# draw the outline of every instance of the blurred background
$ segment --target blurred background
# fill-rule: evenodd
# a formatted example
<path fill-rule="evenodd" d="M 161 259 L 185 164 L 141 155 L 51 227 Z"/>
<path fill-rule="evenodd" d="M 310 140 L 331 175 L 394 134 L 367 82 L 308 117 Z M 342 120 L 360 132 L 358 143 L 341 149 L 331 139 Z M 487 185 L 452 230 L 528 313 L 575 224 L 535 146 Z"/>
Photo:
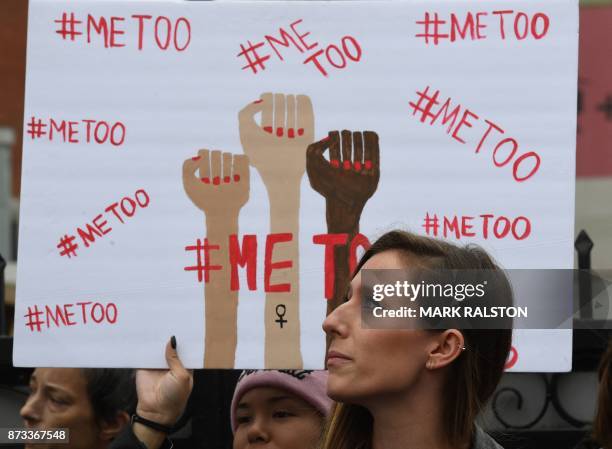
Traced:
<path fill-rule="evenodd" d="M 576 268 L 612 269 L 612 0 L 585 0 L 580 2 L 580 24 L 576 190 Z M 16 369 L 11 366 L 13 309 L 15 288 L 23 126 L 28 0 L 0 0 L 0 344 L 0 427 L 20 426 L 19 409 L 25 399 L 28 370 Z M 588 432 L 595 408 L 597 381 L 596 369 L 599 358 L 610 337 L 608 331 L 574 331 L 574 365 L 571 373 L 507 374 L 482 422 L 488 430 L 497 431 L 505 447 L 542 447 L 571 448 Z M 231 439 L 228 423 L 228 405 L 238 373 L 233 371 L 196 372 L 196 384 L 185 427 L 179 435 L 178 447 L 229 447 Z"/>

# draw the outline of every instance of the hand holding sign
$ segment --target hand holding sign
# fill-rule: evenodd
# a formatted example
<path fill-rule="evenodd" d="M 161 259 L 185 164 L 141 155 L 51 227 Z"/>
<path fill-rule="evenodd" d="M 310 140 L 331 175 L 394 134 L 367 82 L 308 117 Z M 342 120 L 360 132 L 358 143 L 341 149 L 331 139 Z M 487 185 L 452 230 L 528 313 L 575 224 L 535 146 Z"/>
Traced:
<path fill-rule="evenodd" d="M 136 382 L 138 399 L 137 414 L 146 419 L 168 426 L 174 425 L 182 413 L 185 407 L 193 386 L 193 373 L 186 370 L 178 356 L 176 348 L 176 339 L 174 338 L 165 347 L 165 357 L 170 370 L 138 370 Z"/>
<path fill-rule="evenodd" d="M 136 384 L 138 399 L 136 414 L 143 418 L 168 427 L 172 427 L 180 417 L 184 410 L 193 387 L 193 372 L 185 369 L 177 353 L 175 336 L 165 347 L 165 356 L 169 370 L 137 370 Z M 135 436 L 148 447 L 160 447 L 164 437 L 162 433 L 154 431 L 147 427 L 134 427 Z"/>

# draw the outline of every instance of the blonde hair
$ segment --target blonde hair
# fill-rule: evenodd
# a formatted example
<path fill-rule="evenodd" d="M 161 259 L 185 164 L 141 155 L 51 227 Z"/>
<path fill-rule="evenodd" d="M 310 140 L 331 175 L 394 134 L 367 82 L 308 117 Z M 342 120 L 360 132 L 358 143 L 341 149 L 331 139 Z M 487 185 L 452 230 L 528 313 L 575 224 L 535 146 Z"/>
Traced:
<path fill-rule="evenodd" d="M 339 448 L 370 449 L 373 420 L 371 414 L 365 407 L 340 403 L 336 403 L 333 407 L 329 418 L 327 419 L 323 434 L 322 443 L 321 448 Z"/>

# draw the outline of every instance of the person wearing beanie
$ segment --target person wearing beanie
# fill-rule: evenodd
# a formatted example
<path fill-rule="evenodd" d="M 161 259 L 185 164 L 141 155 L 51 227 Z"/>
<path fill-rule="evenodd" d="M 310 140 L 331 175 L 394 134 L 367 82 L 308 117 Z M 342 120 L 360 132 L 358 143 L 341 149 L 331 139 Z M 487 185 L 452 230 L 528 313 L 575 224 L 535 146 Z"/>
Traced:
<path fill-rule="evenodd" d="M 231 404 L 231 427 L 234 434 L 233 449 L 245 449 L 253 444 L 265 449 L 314 449 L 319 443 L 326 417 L 330 414 L 333 402 L 326 394 L 327 371 L 299 370 L 247 370 L 242 372 L 236 386 Z M 193 386 L 193 372 L 184 367 L 178 356 L 176 340 L 173 336 L 166 346 L 166 360 L 170 370 L 137 370 L 138 405 L 131 422 L 111 445 L 110 449 L 172 449 L 172 442 L 167 438 L 174 424 L 182 414 Z"/>
<path fill-rule="evenodd" d="M 237 384 L 231 404 L 231 424 L 234 435 L 233 449 L 244 449 L 254 444 L 259 444 L 277 449 L 314 449 L 320 440 L 325 419 L 330 413 L 332 402 L 326 393 L 327 371 L 295 370 L 249 370 L 242 373 Z"/>

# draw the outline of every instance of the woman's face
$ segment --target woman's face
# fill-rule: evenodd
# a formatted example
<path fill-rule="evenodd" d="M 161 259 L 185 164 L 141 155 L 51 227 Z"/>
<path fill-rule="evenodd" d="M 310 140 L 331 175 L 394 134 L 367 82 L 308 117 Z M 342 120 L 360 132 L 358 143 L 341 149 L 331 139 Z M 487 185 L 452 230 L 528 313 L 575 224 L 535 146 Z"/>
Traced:
<path fill-rule="evenodd" d="M 234 436 L 233 449 L 261 448 L 270 449 L 314 449 L 318 443 L 322 430 L 323 418 L 313 407 L 303 400 L 282 389 L 270 387 L 259 387 L 251 390 L 243 395 L 237 407 L 236 414 L 237 426 Z"/>
<path fill-rule="evenodd" d="M 327 359 L 328 377 L 328 395 L 337 401 L 366 405 L 373 399 L 381 399 L 408 392 L 417 381 L 424 370 L 428 358 L 429 350 L 435 346 L 435 340 L 430 332 L 419 330 L 398 330 L 366 329 L 362 327 L 361 308 L 361 271 L 352 280 L 345 302 L 335 309 L 324 321 L 323 329 L 331 338 Z M 363 269 L 407 269 L 405 256 L 402 260 L 397 251 L 386 251 L 375 255 L 364 264 Z"/>
<path fill-rule="evenodd" d="M 31 392 L 25 404 L 20 411 L 25 426 L 29 429 L 46 429 L 68 428 L 70 432 L 69 437 L 69 444 L 60 445 L 63 448 L 105 448 L 107 443 L 98 438 L 100 430 L 96 422 L 94 412 L 87 393 L 87 385 L 85 377 L 80 369 L 57 368 L 37 368 L 32 375 L 30 381 Z M 36 444 L 32 446 L 26 445 L 26 448 L 39 449 L 50 447 L 61 447 Z"/>

